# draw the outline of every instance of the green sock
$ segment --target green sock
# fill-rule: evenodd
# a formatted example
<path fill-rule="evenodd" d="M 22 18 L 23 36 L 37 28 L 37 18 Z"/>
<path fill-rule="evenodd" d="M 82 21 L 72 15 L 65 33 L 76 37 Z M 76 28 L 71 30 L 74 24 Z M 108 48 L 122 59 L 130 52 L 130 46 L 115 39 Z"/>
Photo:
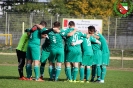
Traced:
<path fill-rule="evenodd" d="M 96 73 L 96 65 L 92 65 L 92 74 L 91 72 L 92 77 L 91 80 L 94 80 Z"/>
<path fill-rule="evenodd" d="M 30 74 L 30 78 L 32 75 L 32 67 L 31 65 Z"/>
<path fill-rule="evenodd" d="M 80 67 L 80 80 L 83 81 L 84 79 L 84 67 Z"/>
<path fill-rule="evenodd" d="M 67 76 L 69 80 L 72 80 L 71 71 L 71 67 L 66 67 L 67 72 Z"/>
<path fill-rule="evenodd" d="M 87 82 L 89 80 L 91 71 L 90 68 L 87 68 L 86 78 Z"/>
<path fill-rule="evenodd" d="M 101 80 L 105 80 L 104 79 L 106 75 L 106 66 L 102 66 L 102 71 L 101 76 Z"/>
<path fill-rule="evenodd" d="M 53 78 L 55 78 L 56 72 L 56 68 L 54 66 L 52 73 L 53 71 Z"/>
<path fill-rule="evenodd" d="M 35 66 L 34 66 L 35 78 L 37 81 L 39 78 L 39 72 L 40 74 L 39 70 L 39 66 L 37 65 Z"/>
<path fill-rule="evenodd" d="M 44 67 L 42 66 L 40 66 L 40 73 L 42 77 L 44 74 Z"/>
<path fill-rule="evenodd" d="M 30 78 L 31 76 L 32 71 L 31 73 L 32 70 L 31 69 L 31 64 L 27 64 L 26 66 L 26 70 L 27 78 Z"/>
<path fill-rule="evenodd" d="M 73 73 L 73 80 L 76 80 L 78 72 L 78 67 L 75 67 Z"/>
<path fill-rule="evenodd" d="M 61 68 L 60 66 L 59 66 L 56 67 L 55 80 L 58 80 L 59 74 L 60 76 Z"/>
<path fill-rule="evenodd" d="M 71 68 L 71 75 L 73 80 L 73 76 L 74 74 L 73 75 L 74 71 L 74 67 Z"/>
<path fill-rule="evenodd" d="M 53 79 L 53 66 L 50 65 L 49 68 L 49 73 L 50 79 Z"/>
<path fill-rule="evenodd" d="M 68 76 L 66 66 L 65 68 L 65 73 L 68 80 Z"/>
<path fill-rule="evenodd" d="M 97 76 L 97 67 L 95 65 L 95 76 Z"/>
<path fill-rule="evenodd" d="M 98 64 L 97 66 L 97 80 L 100 80 L 101 72 L 101 68 Z"/>

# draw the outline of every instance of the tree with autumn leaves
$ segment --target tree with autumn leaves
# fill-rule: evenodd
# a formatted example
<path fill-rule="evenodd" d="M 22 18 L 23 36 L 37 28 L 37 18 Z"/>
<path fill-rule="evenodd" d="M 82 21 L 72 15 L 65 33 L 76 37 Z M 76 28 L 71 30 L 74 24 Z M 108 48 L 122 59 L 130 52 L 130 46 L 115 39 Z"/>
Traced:
<path fill-rule="evenodd" d="M 58 14 L 63 15 L 61 14 L 65 14 L 73 16 L 82 17 L 86 17 L 90 15 L 97 16 L 97 15 L 106 16 L 114 16 L 114 14 L 113 7 L 116 0 L 50 0 L 52 1 L 46 4 L 44 3 L 26 3 L 24 4 L 19 6 L 15 6 L 15 8 L 14 9 L 18 11 L 20 10 L 22 13 L 22 11 L 25 12 L 31 12 L 31 11 L 39 9 L 40 10 L 45 10 L 43 11 L 54 15 L 58 13 Z"/>
<path fill-rule="evenodd" d="M 65 8 L 64 12 L 65 10 L 69 16 L 75 16 L 79 18 L 87 18 L 92 19 L 94 18 L 103 19 L 103 23 L 104 29 L 102 30 L 107 30 L 108 25 L 107 21 L 108 23 L 108 17 L 111 16 L 115 16 L 113 8 L 114 4 L 116 0 L 52 0 L 53 3 L 54 1 L 53 5 L 55 5 L 60 3 L 64 4 L 62 3 L 66 4 L 62 7 L 58 6 L 57 5 L 56 10 L 57 8 L 59 9 Z M 59 12 L 63 10 L 59 10 L 58 14 L 59 13 L 61 13 Z M 52 12 L 51 14 L 53 14 Z M 55 2 L 56 1 L 58 2 Z M 61 1 L 63 2 L 60 2 Z"/>
<path fill-rule="evenodd" d="M 66 3 L 66 7 L 70 9 L 70 13 L 74 15 L 79 16 L 77 15 L 85 16 L 85 17 L 89 15 L 98 16 L 96 15 L 109 16 L 113 16 L 114 14 L 113 8 L 114 2 L 117 0 L 68 0 L 67 5 Z"/>

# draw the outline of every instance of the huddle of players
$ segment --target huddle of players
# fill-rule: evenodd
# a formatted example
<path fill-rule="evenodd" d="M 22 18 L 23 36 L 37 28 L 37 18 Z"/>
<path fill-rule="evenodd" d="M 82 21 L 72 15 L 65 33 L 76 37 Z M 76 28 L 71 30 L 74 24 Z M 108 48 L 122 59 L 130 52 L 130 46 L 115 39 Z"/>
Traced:
<path fill-rule="evenodd" d="M 57 81 L 61 71 L 61 64 L 65 62 L 65 73 L 69 82 L 78 82 L 76 80 L 79 68 L 80 68 L 80 82 L 82 83 L 86 82 L 89 83 L 89 79 L 91 74 L 91 71 L 90 66 L 92 66 L 92 75 L 91 80 L 93 83 L 96 74 L 97 76 L 96 82 L 99 82 L 104 83 L 104 79 L 106 74 L 106 67 L 109 63 L 109 51 L 108 46 L 106 42 L 106 40 L 101 34 L 97 33 L 94 26 L 89 26 L 88 28 L 88 32 L 89 33 L 85 34 L 79 31 L 75 28 L 75 23 L 71 20 L 68 25 L 70 27 L 65 30 L 60 30 L 60 23 L 58 22 L 54 22 L 54 27 L 48 30 L 45 28 L 46 24 L 46 22 L 42 22 L 38 25 L 35 25 L 32 29 L 31 27 L 28 43 L 27 54 L 26 56 L 27 60 L 26 64 L 27 80 L 33 80 L 31 79 L 32 71 L 32 63 L 34 63 L 35 80 L 38 81 L 43 81 L 44 71 L 44 69 L 47 59 L 49 60 L 49 70 L 50 80 L 54 80 Z M 45 36 L 45 41 L 43 45 L 42 46 L 42 50 L 40 53 L 40 39 Z M 41 66 L 39 68 L 39 62 L 41 62 Z M 84 80 L 84 76 L 86 80 L 85 82 Z M 41 52 L 41 56 L 40 58 L 40 54 Z M 56 66 L 55 64 L 56 61 Z"/>

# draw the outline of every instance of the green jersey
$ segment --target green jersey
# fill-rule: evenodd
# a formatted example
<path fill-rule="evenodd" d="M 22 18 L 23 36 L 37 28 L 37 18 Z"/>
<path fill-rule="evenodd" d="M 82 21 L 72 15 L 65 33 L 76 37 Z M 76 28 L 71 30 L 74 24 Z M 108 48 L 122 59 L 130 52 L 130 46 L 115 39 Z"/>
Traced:
<path fill-rule="evenodd" d="M 56 33 L 53 31 L 52 31 L 48 33 L 48 35 L 50 43 L 50 49 L 64 48 L 63 41 L 63 39 L 60 33 Z"/>
<path fill-rule="evenodd" d="M 41 33 L 47 29 L 45 28 L 41 29 L 43 30 L 37 29 L 36 31 L 32 32 L 29 38 L 29 41 L 28 45 L 34 45 L 32 44 L 39 45 L 40 47 L 41 37 Z"/>
<path fill-rule="evenodd" d="M 90 38 L 92 39 L 91 44 L 92 44 L 92 49 L 93 49 L 93 51 L 101 50 L 101 45 L 97 43 L 97 44 L 95 40 L 96 40 L 94 37 L 91 36 Z M 94 39 L 95 39 L 95 40 Z"/>
<path fill-rule="evenodd" d="M 101 42 L 101 48 L 102 52 L 107 53 L 109 53 L 109 50 L 108 45 L 106 40 L 102 34 L 99 33 L 96 35 L 100 37 L 99 41 Z"/>
<path fill-rule="evenodd" d="M 16 49 L 21 51 L 26 52 L 27 50 L 28 41 L 28 37 L 27 33 L 24 33 L 21 37 L 19 41 L 18 45 Z"/>
<path fill-rule="evenodd" d="M 82 39 L 83 41 L 81 45 L 82 51 L 84 56 L 85 55 L 93 55 L 93 52 L 91 42 L 92 42 L 96 43 L 96 39 L 94 37 L 90 36 L 89 38 L 84 38 Z"/>
<path fill-rule="evenodd" d="M 66 37 L 65 43 L 66 45 L 66 51 L 65 55 L 66 53 L 65 61 L 68 62 L 81 62 L 82 61 L 81 54 L 81 49 L 80 44 L 78 44 L 74 46 L 71 44 L 79 40 L 81 40 L 81 37 L 86 37 L 87 35 L 82 33 L 78 31 L 71 36 L 67 36 L 68 34 L 69 33 L 73 31 L 75 29 L 71 28 L 68 28 L 68 29 L 60 33 L 62 34 L 62 35 Z"/>
<path fill-rule="evenodd" d="M 50 42 L 48 38 L 46 38 L 44 44 L 43 42 L 42 48 L 43 50 L 49 52 L 50 44 Z"/>
<path fill-rule="evenodd" d="M 81 37 L 86 37 L 87 35 L 79 31 L 75 32 L 73 36 L 68 36 L 66 35 L 74 30 L 73 28 L 70 28 L 66 29 L 66 30 L 61 32 L 62 35 L 65 36 L 66 36 L 66 41 L 65 41 L 68 48 L 70 48 L 68 47 L 73 45 L 70 45 L 74 42 L 75 42 L 81 39 Z M 78 46 L 80 46 L 80 44 L 75 45 Z"/>

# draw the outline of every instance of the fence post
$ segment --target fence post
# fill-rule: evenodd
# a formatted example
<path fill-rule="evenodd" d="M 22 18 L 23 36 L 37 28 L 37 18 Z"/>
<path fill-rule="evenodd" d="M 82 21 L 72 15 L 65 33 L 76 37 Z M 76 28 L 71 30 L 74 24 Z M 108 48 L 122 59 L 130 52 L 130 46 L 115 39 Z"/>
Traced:
<path fill-rule="evenodd" d="M 33 27 L 31 25 L 31 12 L 29 15 L 29 28 Z M 27 14 L 27 16 L 28 16 L 28 15 Z"/>
<path fill-rule="evenodd" d="M 5 31 L 5 35 L 7 32 L 7 12 L 5 13 L 6 15 L 6 24 Z"/>
<path fill-rule="evenodd" d="M 8 32 L 7 30 L 8 37 L 7 35 L 8 38 L 8 42 L 9 40 L 9 33 L 10 25 L 9 18 L 10 20 L 10 15 L 8 15 Z"/>
<path fill-rule="evenodd" d="M 5 27 L 6 25 L 5 30 L 5 34 L 7 34 L 7 12 L 5 13 L 6 15 L 6 24 Z M 7 36 L 5 36 L 6 40 L 5 38 L 5 43 L 7 46 L 6 38 L 7 40 Z"/>
<path fill-rule="evenodd" d="M 24 34 L 24 22 L 22 22 L 22 34 Z"/>
<path fill-rule="evenodd" d="M 52 27 L 52 15 L 51 17 L 51 29 Z"/>
<path fill-rule="evenodd" d="M 116 42 L 117 30 L 117 19 L 116 17 L 116 21 L 115 30 L 115 43 L 114 41 L 115 45 L 114 43 L 114 48 L 116 48 Z"/>
<path fill-rule="evenodd" d="M 32 27 L 33 17 L 33 13 L 30 13 L 30 21 L 29 21 L 30 23 L 30 27 Z"/>
<path fill-rule="evenodd" d="M 121 62 L 121 66 L 123 69 L 123 56 L 124 50 L 120 50 L 122 51 Z"/>
<path fill-rule="evenodd" d="M 57 22 L 59 19 L 59 14 L 57 12 L 56 17 L 57 15 Z"/>
<path fill-rule="evenodd" d="M 109 38 L 110 26 L 110 15 L 108 18 L 108 46 L 109 44 Z"/>

